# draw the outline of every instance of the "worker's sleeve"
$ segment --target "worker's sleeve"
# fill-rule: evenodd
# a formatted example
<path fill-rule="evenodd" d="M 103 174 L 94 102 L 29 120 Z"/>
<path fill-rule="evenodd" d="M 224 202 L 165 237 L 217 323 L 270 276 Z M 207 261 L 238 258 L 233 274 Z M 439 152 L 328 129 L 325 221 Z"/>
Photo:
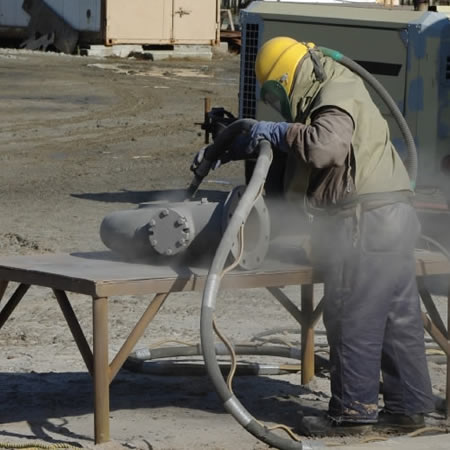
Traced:
<path fill-rule="evenodd" d="M 342 166 L 345 162 L 346 158 L 350 151 L 354 125 L 351 116 L 341 109 L 334 107 L 324 107 L 317 111 L 312 117 L 311 123 L 308 125 L 297 123 L 292 124 L 289 128 L 286 135 L 286 140 L 289 151 L 294 151 L 307 163 L 316 168 L 321 169 L 334 166 Z"/>

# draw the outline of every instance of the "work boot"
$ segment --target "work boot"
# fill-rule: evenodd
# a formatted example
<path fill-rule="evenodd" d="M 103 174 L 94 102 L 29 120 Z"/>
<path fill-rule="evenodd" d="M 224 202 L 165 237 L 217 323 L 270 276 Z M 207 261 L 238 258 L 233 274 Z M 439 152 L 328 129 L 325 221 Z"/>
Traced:
<path fill-rule="evenodd" d="M 393 413 L 385 410 L 381 410 L 378 416 L 378 421 L 375 426 L 375 427 L 381 431 L 393 432 L 397 432 L 402 433 L 409 432 L 425 427 L 424 414 L 416 414 L 410 415 L 398 413 Z"/>
<path fill-rule="evenodd" d="M 350 422 L 346 421 L 338 422 L 328 417 L 320 416 L 304 416 L 301 421 L 298 428 L 298 433 L 305 436 L 324 437 L 359 435 L 372 431 L 372 423 L 362 422 Z"/>

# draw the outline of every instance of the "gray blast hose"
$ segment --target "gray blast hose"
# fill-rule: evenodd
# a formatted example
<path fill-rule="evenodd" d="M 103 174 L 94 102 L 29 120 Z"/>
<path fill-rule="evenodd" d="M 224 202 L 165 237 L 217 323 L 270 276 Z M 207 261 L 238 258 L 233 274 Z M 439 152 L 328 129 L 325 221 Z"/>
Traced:
<path fill-rule="evenodd" d="M 241 226 L 246 220 L 258 195 L 263 187 L 272 159 L 272 150 L 269 142 L 264 140 L 259 143 L 259 155 L 252 176 L 236 210 L 231 219 L 223 235 L 214 257 L 208 273 L 203 294 L 200 329 L 202 350 L 206 368 L 218 394 L 224 403 L 224 407 L 237 421 L 241 425 L 258 439 L 274 447 L 284 450 L 304 450 L 303 443 L 280 437 L 261 424 L 249 413 L 232 392 L 228 388 L 217 361 L 214 340 L 213 325 L 216 297 L 219 290 L 223 270 L 232 245 L 235 240 Z"/>
<path fill-rule="evenodd" d="M 418 162 L 417 151 L 414 139 L 407 123 L 397 105 L 389 93 L 377 79 L 359 64 L 350 58 L 335 50 L 324 47 L 319 47 L 320 51 L 325 55 L 339 62 L 363 78 L 377 93 L 391 112 L 400 129 L 407 147 L 407 158 L 405 163 L 411 182 L 411 187 L 415 190 L 418 168 Z"/>

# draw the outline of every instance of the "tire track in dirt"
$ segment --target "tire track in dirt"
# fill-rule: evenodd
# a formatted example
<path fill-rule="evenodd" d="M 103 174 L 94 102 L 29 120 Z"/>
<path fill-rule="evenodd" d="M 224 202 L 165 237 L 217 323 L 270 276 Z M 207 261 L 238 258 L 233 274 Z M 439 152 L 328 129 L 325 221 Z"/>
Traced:
<path fill-rule="evenodd" d="M 74 145 L 73 138 L 77 138 L 76 147 L 82 148 L 99 144 L 106 145 L 114 143 L 118 140 L 127 140 L 130 136 L 134 138 L 138 137 L 165 134 L 168 120 L 173 122 L 174 129 L 185 126 L 193 127 L 193 122 L 173 120 L 173 111 L 161 111 L 164 100 L 164 93 L 149 93 L 144 88 L 149 86 L 142 85 L 142 78 L 132 83 L 122 79 L 116 83 L 102 73 L 100 78 L 105 78 L 107 92 L 102 95 L 105 99 L 117 99 L 116 102 L 97 107 L 88 105 L 89 110 L 80 115 L 73 115 L 69 118 L 53 119 L 50 124 L 48 120 L 25 120 L 21 123 L 3 125 L 0 129 L 0 144 L 13 144 L 19 149 L 31 144 L 37 150 L 45 150 L 51 145 L 57 145 L 59 151 L 63 151 L 68 143 L 73 150 Z M 169 91 L 177 85 L 186 85 L 185 80 L 165 79 Z M 145 81 L 159 82 L 161 78 L 149 76 Z M 199 106 L 198 117 L 201 118 L 201 98 L 199 94 Z M 145 120 L 139 117 L 143 115 L 149 116 Z M 98 82 L 99 74 L 94 73 Z M 39 133 L 39 140 L 36 139 L 36 133 Z M 160 108 L 154 109 L 155 104 Z M 131 75 L 125 75 L 128 79 Z"/>

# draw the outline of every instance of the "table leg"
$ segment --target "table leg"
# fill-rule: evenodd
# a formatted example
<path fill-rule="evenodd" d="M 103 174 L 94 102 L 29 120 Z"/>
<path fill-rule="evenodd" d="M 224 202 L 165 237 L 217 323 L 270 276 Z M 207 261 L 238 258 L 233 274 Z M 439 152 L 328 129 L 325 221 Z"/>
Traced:
<path fill-rule="evenodd" d="M 78 348 L 89 372 L 92 376 L 93 372 L 93 355 L 85 336 L 65 291 L 53 289 L 54 294 L 61 309 Z"/>
<path fill-rule="evenodd" d="M 108 297 L 101 298 L 93 298 L 93 347 L 94 369 L 94 411 L 95 443 L 98 444 L 106 442 L 110 440 L 109 412 L 109 393 L 110 375 L 108 349 Z"/>
<path fill-rule="evenodd" d="M 121 348 L 112 361 L 110 367 L 110 382 L 112 381 L 129 355 L 133 348 L 145 331 L 148 325 L 158 312 L 160 308 L 168 297 L 169 293 L 160 293 L 155 295 L 152 301 L 144 313 L 141 317 Z"/>
<path fill-rule="evenodd" d="M 314 316 L 313 291 L 314 285 L 301 285 L 301 308 L 303 320 L 303 324 L 301 330 L 301 356 L 302 362 L 301 384 L 306 384 L 310 382 L 314 376 L 315 369 L 314 364 Z"/>
<path fill-rule="evenodd" d="M 1 329 L 15 309 L 26 293 L 30 287 L 30 285 L 24 284 L 20 284 L 12 295 L 8 302 L 4 306 L 0 311 L 0 329 Z"/>
<path fill-rule="evenodd" d="M 0 283 L 0 301 L 1 301 L 5 293 L 9 282 L 7 281 L 1 280 Z"/>

